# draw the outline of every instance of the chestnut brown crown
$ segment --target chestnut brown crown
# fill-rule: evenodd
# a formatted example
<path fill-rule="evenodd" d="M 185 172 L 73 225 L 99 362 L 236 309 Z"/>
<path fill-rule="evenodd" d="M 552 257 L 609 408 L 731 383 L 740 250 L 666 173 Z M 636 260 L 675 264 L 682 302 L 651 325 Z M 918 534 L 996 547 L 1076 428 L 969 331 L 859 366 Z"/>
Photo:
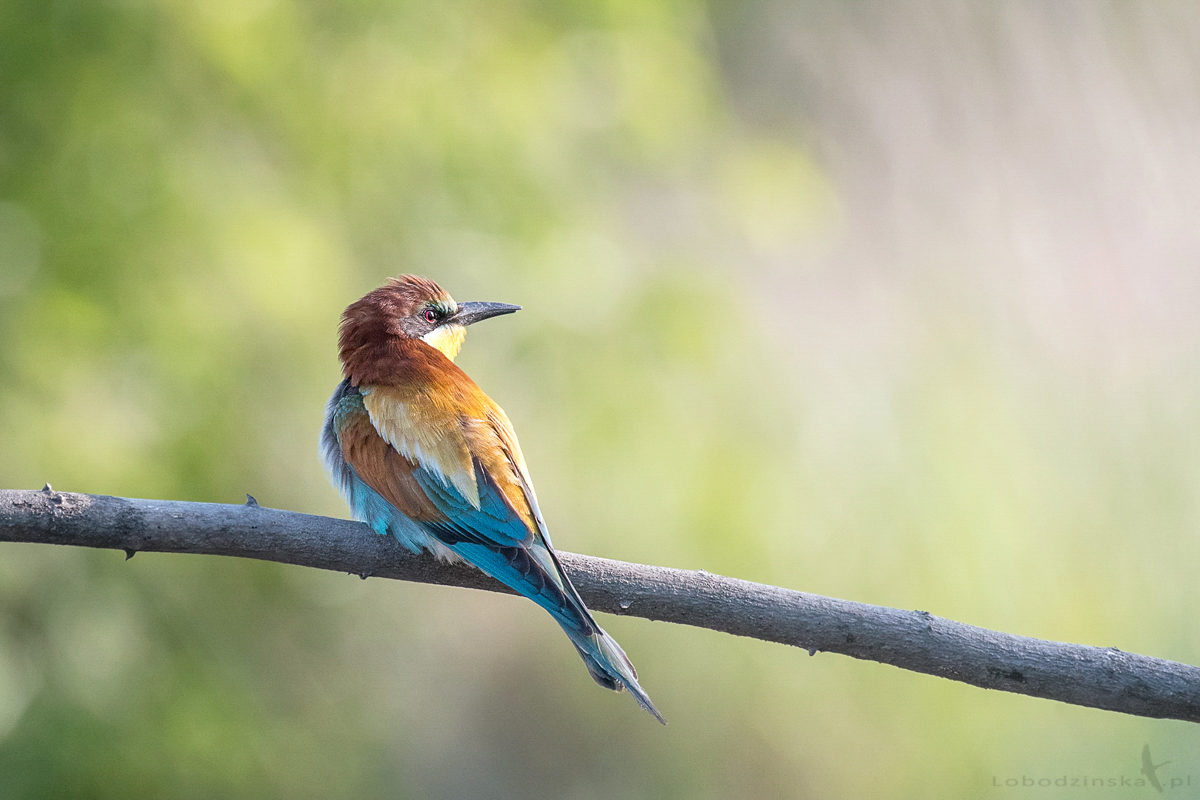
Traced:
<path fill-rule="evenodd" d="M 466 326 L 493 316 L 515 312 L 520 306 L 500 303 L 480 302 L 458 303 L 434 281 L 417 275 L 406 274 L 394 278 L 347 307 L 342 316 L 339 337 L 339 355 L 345 376 L 355 385 L 370 381 L 384 372 L 386 363 L 395 363 L 406 351 L 411 352 L 415 343 L 433 348 L 452 361 L 456 356 L 464 338 Z"/>

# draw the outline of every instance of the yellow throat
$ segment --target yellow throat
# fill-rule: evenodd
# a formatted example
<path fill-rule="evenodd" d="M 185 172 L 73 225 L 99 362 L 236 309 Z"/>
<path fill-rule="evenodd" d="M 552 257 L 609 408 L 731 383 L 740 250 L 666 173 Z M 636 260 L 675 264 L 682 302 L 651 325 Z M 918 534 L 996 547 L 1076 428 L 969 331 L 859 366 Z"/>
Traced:
<path fill-rule="evenodd" d="M 466 331 L 465 326 L 451 323 L 438 327 L 421 337 L 424 342 L 439 350 L 449 359 L 453 361 L 459 352 L 465 339 Z"/>

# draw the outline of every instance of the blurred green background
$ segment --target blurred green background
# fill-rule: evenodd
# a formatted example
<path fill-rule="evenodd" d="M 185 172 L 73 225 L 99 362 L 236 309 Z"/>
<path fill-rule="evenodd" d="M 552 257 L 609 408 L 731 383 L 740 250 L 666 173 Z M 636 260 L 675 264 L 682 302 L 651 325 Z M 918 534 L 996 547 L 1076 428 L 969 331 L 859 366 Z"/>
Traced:
<path fill-rule="evenodd" d="M 1189 2 L 1080 3 L 602 2 L 5 2 L 0 14 L 0 486 L 237 503 L 250 491 L 263 505 L 345 517 L 316 455 L 324 401 L 339 378 L 334 339 L 340 309 L 394 273 L 430 274 L 459 299 L 522 303 L 524 312 L 474 329 L 459 362 L 508 411 L 519 433 L 556 543 L 566 550 L 713 572 L 945 616 L 1012 632 L 1200 662 L 1193 610 L 1200 604 L 1200 234 L 1200 19 Z M 532 604 L 500 596 L 218 558 L 119 553 L 5 544 L 0 559 L 0 798 L 427 797 L 1029 796 L 1022 779 L 1137 776 L 1148 743 L 1164 780 L 1200 776 L 1198 729 L 981 690 L 869 663 L 632 618 L 601 617 L 631 655 L 670 727 L 594 685 L 560 631 Z M 1079 789 L 1041 788 L 1037 797 L 1079 796 Z"/>

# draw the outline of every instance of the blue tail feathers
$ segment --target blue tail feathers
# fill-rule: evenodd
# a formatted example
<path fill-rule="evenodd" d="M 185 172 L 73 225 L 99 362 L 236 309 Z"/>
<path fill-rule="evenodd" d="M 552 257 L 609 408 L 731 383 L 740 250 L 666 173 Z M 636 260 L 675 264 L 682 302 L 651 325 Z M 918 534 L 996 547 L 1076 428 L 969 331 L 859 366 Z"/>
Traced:
<path fill-rule="evenodd" d="M 637 680 L 637 672 L 619 644 L 603 630 L 597 627 L 593 635 L 581 640 L 569 630 L 567 631 L 596 682 L 605 687 L 617 691 L 627 689 L 641 707 L 651 714 L 661 723 L 667 725 L 666 720 L 656 708 Z"/>
<path fill-rule="evenodd" d="M 540 605 L 553 616 L 578 650 L 594 680 L 602 686 L 615 691 L 627 689 L 640 705 L 662 723 L 667 723 L 638 682 L 636 670 L 618 643 L 600 628 L 563 572 L 552 551 L 540 547 L 536 549 L 489 547 L 473 543 L 459 542 L 449 546 L 452 550 L 482 570 Z"/>

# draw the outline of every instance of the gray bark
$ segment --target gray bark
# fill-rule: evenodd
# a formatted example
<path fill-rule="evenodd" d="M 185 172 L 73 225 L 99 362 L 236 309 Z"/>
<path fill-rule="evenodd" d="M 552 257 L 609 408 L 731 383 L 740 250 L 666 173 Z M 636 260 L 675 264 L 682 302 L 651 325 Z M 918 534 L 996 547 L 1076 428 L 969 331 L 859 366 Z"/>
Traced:
<path fill-rule="evenodd" d="M 1135 715 L 1200 722 L 1200 668 L 1119 650 L 1035 639 L 984 629 L 917 611 L 900 610 L 832 598 L 695 571 L 644 565 L 560 552 L 564 566 L 587 604 L 595 610 L 696 626 L 795 646 L 812 652 L 834 652 L 990 688 Z M 47 487 L 40 491 L 0 490 L 0 541 L 29 542 L 117 549 L 131 554 L 146 551 L 236 556 L 319 568 L 354 574 L 507 592 L 500 584 L 466 565 L 448 565 L 403 551 L 393 540 L 373 534 L 363 524 L 261 507 L 251 499 L 244 505 L 145 500 L 56 492 Z"/>

